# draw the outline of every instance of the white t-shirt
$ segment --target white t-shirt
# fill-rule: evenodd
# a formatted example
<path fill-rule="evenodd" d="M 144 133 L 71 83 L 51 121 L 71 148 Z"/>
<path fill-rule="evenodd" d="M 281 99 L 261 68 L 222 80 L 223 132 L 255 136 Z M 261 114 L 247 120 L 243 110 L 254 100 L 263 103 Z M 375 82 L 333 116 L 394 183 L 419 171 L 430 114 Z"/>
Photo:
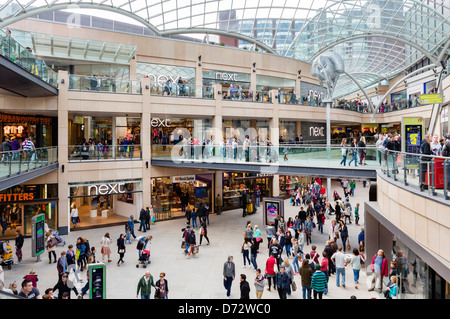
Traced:
<path fill-rule="evenodd" d="M 341 252 L 337 251 L 339 252 L 334 253 L 331 258 L 335 261 L 336 268 L 344 268 L 345 266 L 345 255 Z"/>

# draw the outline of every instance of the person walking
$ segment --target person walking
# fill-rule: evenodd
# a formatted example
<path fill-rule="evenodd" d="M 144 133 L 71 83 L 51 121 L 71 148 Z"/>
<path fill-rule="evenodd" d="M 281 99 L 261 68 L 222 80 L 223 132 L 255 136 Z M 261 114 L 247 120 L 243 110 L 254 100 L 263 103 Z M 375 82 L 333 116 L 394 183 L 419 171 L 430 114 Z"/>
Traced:
<path fill-rule="evenodd" d="M 350 263 L 352 267 L 354 276 L 355 289 L 358 289 L 359 277 L 360 272 L 362 264 L 365 262 L 364 256 L 361 254 L 357 248 L 353 248 L 353 255 L 350 260 Z"/>
<path fill-rule="evenodd" d="M 371 285 L 369 289 L 369 291 L 374 291 L 374 290 L 378 282 L 378 292 L 382 293 L 383 277 L 388 277 L 388 263 L 383 250 L 381 248 L 373 257 L 371 263 L 370 268 L 372 271 L 372 278 Z"/>
<path fill-rule="evenodd" d="M 250 253 L 250 261 L 254 268 L 254 270 L 255 272 L 258 268 L 256 258 L 257 260 L 257 255 L 259 251 L 259 243 L 258 243 L 256 238 L 252 238 L 251 240 Z"/>
<path fill-rule="evenodd" d="M 167 279 L 165 279 L 166 274 L 163 272 L 161 272 L 160 275 L 160 279 L 156 281 L 155 286 L 156 291 L 155 292 L 155 296 L 154 294 L 155 299 L 168 299 L 168 295 L 169 291 L 168 287 L 168 283 Z"/>
<path fill-rule="evenodd" d="M 146 232 L 146 212 L 144 208 L 142 207 L 140 211 L 139 217 L 140 225 L 138 231 L 142 231 L 143 228 L 143 232 Z"/>
<path fill-rule="evenodd" d="M 264 291 L 265 283 L 265 279 L 263 275 L 261 274 L 261 270 L 258 268 L 256 271 L 256 277 L 254 281 L 256 297 L 257 299 L 261 299 Z"/>
<path fill-rule="evenodd" d="M 74 274 L 78 282 L 82 282 L 78 276 L 78 273 L 76 267 L 77 260 L 76 259 L 76 255 L 73 249 L 73 245 L 71 243 L 69 246 L 68 244 L 68 249 L 66 253 L 66 257 L 68 266 L 68 273 L 70 276 L 70 271 L 73 270 L 74 272 Z"/>
<path fill-rule="evenodd" d="M 341 149 L 342 159 L 340 163 L 340 166 L 346 166 L 346 161 L 348 153 L 346 141 L 346 137 L 345 139 L 344 137 L 341 143 Z"/>
<path fill-rule="evenodd" d="M 265 277 L 267 278 L 268 282 L 268 287 L 267 289 L 270 293 L 271 289 L 271 284 L 273 279 L 273 287 L 275 291 L 276 289 L 276 272 L 277 262 L 275 257 L 271 254 L 267 260 L 266 259 Z"/>
<path fill-rule="evenodd" d="M 45 235 L 47 235 L 46 243 L 48 254 L 49 260 L 49 264 L 52 263 L 52 259 L 51 257 L 53 254 L 54 259 L 54 263 L 58 262 L 57 261 L 56 252 L 57 239 L 49 232 Z"/>
<path fill-rule="evenodd" d="M 20 229 L 16 229 L 16 235 L 17 235 L 15 239 L 15 247 L 17 259 L 19 264 L 21 263 L 23 254 L 22 253 L 22 249 L 24 242 L 24 237 L 21 233 L 21 231 Z"/>
<path fill-rule="evenodd" d="M 342 242 L 342 246 L 344 254 L 346 250 L 345 247 L 349 244 L 349 240 L 348 229 L 344 221 L 342 219 L 340 222 L 339 229 L 340 235 Z"/>
<path fill-rule="evenodd" d="M 66 293 L 68 294 L 68 299 L 71 299 L 70 296 L 72 289 L 76 296 L 79 294 L 78 291 L 73 283 L 68 284 L 68 276 L 67 274 L 63 274 L 61 278 L 58 282 L 53 288 L 54 293 L 57 289 L 58 291 L 58 299 L 63 299 L 63 294 Z"/>
<path fill-rule="evenodd" d="M 141 299 L 150 299 L 151 293 L 151 287 L 152 287 L 156 288 L 155 284 L 153 280 L 153 276 L 151 274 L 149 270 L 147 270 L 144 276 L 142 276 L 138 282 L 137 289 L 136 298 L 138 298 L 140 293 L 141 295 Z"/>
<path fill-rule="evenodd" d="M 348 165 L 351 166 L 351 164 L 353 161 L 356 167 L 357 165 L 357 152 L 358 154 L 357 145 L 357 140 L 358 139 L 354 138 L 350 149 L 348 154 L 351 156 L 352 156 L 352 158 L 349 162 Z"/>
<path fill-rule="evenodd" d="M 302 291 L 303 299 L 311 299 L 311 280 L 313 275 L 313 271 L 312 270 L 307 259 L 302 260 L 302 265 L 299 272 L 301 277 Z"/>
<path fill-rule="evenodd" d="M 120 257 L 117 263 L 117 266 L 120 266 L 120 263 L 124 263 L 124 262 L 123 258 L 126 250 L 125 245 L 125 238 L 124 234 L 120 234 L 119 238 L 117 240 L 117 246 L 119 257 Z"/>
<path fill-rule="evenodd" d="M 241 274 L 240 277 L 240 299 L 250 299 L 250 287 L 248 281 L 246 280 L 246 276 L 245 274 Z"/>
<path fill-rule="evenodd" d="M 130 229 L 130 233 L 136 241 L 136 236 L 134 232 L 134 216 L 132 215 L 130 215 L 128 222 L 128 228 Z"/>
<path fill-rule="evenodd" d="M 207 245 L 211 244 L 210 243 L 207 233 L 207 226 L 206 217 L 202 217 L 200 227 L 200 241 L 199 245 L 201 245 L 202 241 L 202 238 L 205 237 L 207 241 Z"/>
<path fill-rule="evenodd" d="M 75 204 L 71 210 L 71 215 L 70 215 L 72 223 L 74 225 L 74 229 L 76 227 L 78 222 L 79 222 L 79 218 L 78 209 L 76 206 Z"/>
<path fill-rule="evenodd" d="M 269 248 L 271 244 L 272 240 L 274 237 L 276 233 L 276 232 L 275 228 L 273 224 L 269 224 L 266 226 L 266 230 L 267 244 L 267 248 Z"/>
<path fill-rule="evenodd" d="M 280 299 L 287 299 L 287 293 L 290 288 L 291 281 L 289 275 L 286 273 L 284 265 L 281 265 L 279 270 L 276 276 L 276 280 L 278 293 Z"/>
<path fill-rule="evenodd" d="M 336 286 L 339 287 L 340 285 L 340 277 L 341 279 L 341 286 L 345 288 L 345 266 L 347 265 L 347 261 L 344 254 L 343 255 L 343 251 L 342 247 L 338 247 L 338 251 L 333 254 L 331 258 L 331 259 L 334 264 L 336 268 L 336 275 L 337 273 L 336 280 Z"/>
<path fill-rule="evenodd" d="M 110 246 L 112 242 L 111 238 L 109 233 L 105 233 L 105 234 L 101 240 L 101 246 L 102 262 L 104 262 L 104 259 L 106 255 L 108 258 L 108 262 L 110 262 L 112 261 L 110 255 L 111 255 L 111 251 Z"/>
<path fill-rule="evenodd" d="M 243 256 L 243 264 L 244 262 L 243 268 L 246 268 L 246 261 L 248 261 L 249 267 L 250 269 L 251 267 L 251 262 L 249 257 L 250 253 L 251 243 L 249 238 L 245 237 L 244 240 L 244 241 L 241 247 L 241 252 Z"/>
<path fill-rule="evenodd" d="M 225 288 L 227 292 L 226 293 L 227 298 L 229 298 L 231 293 L 232 281 L 234 280 L 235 276 L 235 265 L 233 261 L 233 256 L 228 256 L 227 261 L 224 263 L 223 268 L 223 283 Z"/>
<path fill-rule="evenodd" d="M 192 223 L 192 227 L 193 229 L 197 229 L 198 226 L 197 221 L 197 212 L 194 207 L 191 212 Z"/>
<path fill-rule="evenodd" d="M 64 251 L 61 252 L 61 257 L 58 258 L 57 265 L 58 277 L 58 281 L 61 281 L 61 279 L 64 274 L 68 274 L 68 264 L 66 256 L 67 253 Z"/>
<path fill-rule="evenodd" d="M 313 295 L 314 299 L 322 299 L 325 290 L 328 289 L 328 285 L 326 277 L 324 273 L 319 269 L 321 268 L 319 264 L 315 265 L 316 270 L 311 277 L 311 287 L 313 291 Z"/>

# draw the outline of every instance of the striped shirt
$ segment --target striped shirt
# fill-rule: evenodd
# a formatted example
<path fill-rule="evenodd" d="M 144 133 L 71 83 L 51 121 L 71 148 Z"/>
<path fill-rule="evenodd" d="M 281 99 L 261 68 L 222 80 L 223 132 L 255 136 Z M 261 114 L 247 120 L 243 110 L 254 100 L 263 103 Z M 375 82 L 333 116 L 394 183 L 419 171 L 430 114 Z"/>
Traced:
<path fill-rule="evenodd" d="M 318 292 L 323 292 L 328 286 L 327 279 L 325 273 L 321 271 L 317 270 L 312 274 L 311 285 L 312 289 Z"/>

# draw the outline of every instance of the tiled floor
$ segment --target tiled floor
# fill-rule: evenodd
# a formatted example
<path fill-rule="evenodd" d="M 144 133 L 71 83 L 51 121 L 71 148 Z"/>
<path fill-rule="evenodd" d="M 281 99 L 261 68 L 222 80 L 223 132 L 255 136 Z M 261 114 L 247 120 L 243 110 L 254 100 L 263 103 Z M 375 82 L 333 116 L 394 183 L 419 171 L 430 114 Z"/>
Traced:
<path fill-rule="evenodd" d="M 229 255 L 233 255 L 236 268 L 236 277 L 232 286 L 231 299 L 239 299 L 239 276 L 242 272 L 247 275 L 251 289 L 250 297 L 255 299 L 255 291 L 253 281 L 255 274 L 251 268 L 243 268 L 243 259 L 240 252 L 246 221 L 251 220 L 253 225 L 263 226 L 262 213 L 260 209 L 256 214 L 243 218 L 241 210 L 225 211 L 221 216 L 211 215 L 207 234 L 212 244 L 207 245 L 204 239 L 199 254 L 188 259 L 180 248 L 181 242 L 181 230 L 184 226 L 184 219 L 165 221 L 154 224 L 149 232 L 153 237 L 151 248 L 151 263 L 147 268 L 156 280 L 161 272 L 165 272 L 169 287 L 169 298 L 211 299 L 226 298 L 222 275 L 223 265 Z M 113 227 L 74 231 L 63 237 L 68 244 L 74 244 L 77 237 L 85 236 L 89 239 L 91 246 L 97 246 L 97 260 L 101 262 L 100 241 L 104 233 L 109 232 L 113 238 L 112 255 L 113 262 L 107 265 L 107 299 L 131 299 L 136 298 L 137 281 L 144 275 L 146 269 L 136 268 L 137 258 L 136 241 L 128 244 L 124 264 L 119 267 L 114 263 L 118 260 L 116 240 L 125 227 L 115 226 Z M 47 252 L 43 254 L 40 262 L 36 262 L 36 258 L 31 257 L 31 239 L 26 239 L 23 250 L 24 258 L 23 263 L 13 265 L 11 270 L 4 269 L 6 285 L 13 281 L 21 282 L 23 277 L 33 268 L 39 276 L 38 287 L 42 293 L 48 288 L 55 286 L 57 279 L 56 264 L 48 264 Z M 368 292 L 365 271 L 361 271 L 359 290 L 354 288 L 352 269 L 347 265 L 346 272 L 346 288 L 336 287 L 335 283 L 336 277 L 331 275 L 329 282 L 329 292 L 325 299 L 348 299 L 353 294 L 359 299 L 379 298 L 383 296 L 375 292 Z M 331 220 L 327 220 L 322 235 L 315 229 L 311 242 L 317 246 L 317 251 L 322 252 L 326 239 Z M 357 182 L 355 197 L 350 199 L 352 205 L 360 203 L 363 210 L 363 202 L 368 199 L 368 188 L 363 188 L 361 182 Z M 356 246 L 357 236 L 362 226 L 348 225 L 351 247 Z M 267 253 L 266 246 L 263 242 L 257 261 L 259 268 L 264 269 Z M 286 199 L 285 204 L 286 219 L 297 214 L 299 207 L 292 207 Z M 301 277 L 295 274 L 295 280 L 299 289 L 287 298 L 294 299 L 301 298 Z M 277 292 L 264 291 L 263 299 L 278 299 Z M 332 186 L 342 194 L 340 186 L 337 182 Z M 68 246 L 57 248 L 57 256 Z M 138 236 L 144 233 L 137 231 L 139 225 L 136 224 L 135 229 Z M 311 245 L 305 246 L 305 251 L 309 253 Z M 86 271 L 80 277 L 85 279 Z M 81 287 L 81 283 L 76 283 L 76 287 Z M 362 217 L 359 224 L 365 223 Z M 265 230 L 261 231 L 265 238 Z"/>

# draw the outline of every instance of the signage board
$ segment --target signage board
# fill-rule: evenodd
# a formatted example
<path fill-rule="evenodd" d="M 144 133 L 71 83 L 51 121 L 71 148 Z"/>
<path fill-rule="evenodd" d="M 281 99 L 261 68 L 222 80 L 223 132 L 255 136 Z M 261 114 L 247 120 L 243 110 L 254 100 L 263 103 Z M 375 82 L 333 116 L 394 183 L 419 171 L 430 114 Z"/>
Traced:
<path fill-rule="evenodd" d="M 172 176 L 172 183 L 190 182 L 194 182 L 196 179 L 196 175 L 185 175 L 183 176 Z"/>
<path fill-rule="evenodd" d="M 443 103 L 443 99 L 442 94 L 421 94 L 420 97 L 420 103 L 423 104 L 436 104 Z"/>
<path fill-rule="evenodd" d="M 38 256 L 44 252 L 45 250 L 45 214 L 40 214 L 36 215 L 31 218 L 32 238 L 32 257 L 34 257 Z"/>
<path fill-rule="evenodd" d="M 96 263 L 94 264 L 88 264 L 89 282 L 89 299 L 106 299 L 106 268 L 104 263 Z"/>
<path fill-rule="evenodd" d="M 284 200 L 280 198 L 263 198 L 263 209 L 264 215 L 263 213 L 264 218 L 263 223 L 264 221 L 264 226 L 273 225 L 275 225 L 275 218 L 276 220 L 277 216 L 281 216 L 284 217 Z"/>
<path fill-rule="evenodd" d="M 88 194 L 89 196 L 94 195 L 109 195 L 116 194 L 125 193 L 124 186 L 125 188 L 125 183 L 115 183 L 113 184 L 108 184 L 92 185 L 88 186 Z"/>
<path fill-rule="evenodd" d="M 310 122 L 303 122 L 302 120 L 301 125 L 301 133 L 303 137 L 304 142 L 309 141 L 326 140 L 327 134 L 326 127 L 326 123 Z"/>
<path fill-rule="evenodd" d="M 402 139 L 402 151 L 408 153 L 420 154 L 420 145 L 425 134 L 425 125 L 423 117 L 402 117 L 402 131 L 401 136 L 405 136 Z M 414 156 L 407 156 L 406 159 L 408 168 L 413 168 L 418 167 L 418 158 Z"/>

